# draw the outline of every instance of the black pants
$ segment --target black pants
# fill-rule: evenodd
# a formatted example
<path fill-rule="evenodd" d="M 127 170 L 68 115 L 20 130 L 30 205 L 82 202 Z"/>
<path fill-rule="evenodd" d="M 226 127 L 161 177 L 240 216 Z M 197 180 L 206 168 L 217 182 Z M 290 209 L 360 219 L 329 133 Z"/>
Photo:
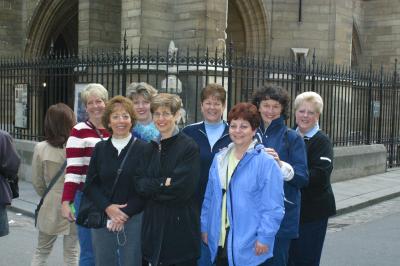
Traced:
<path fill-rule="evenodd" d="M 169 266 L 197 266 L 197 259 L 192 259 L 190 260 L 189 260 L 182 262 L 171 265 Z"/>

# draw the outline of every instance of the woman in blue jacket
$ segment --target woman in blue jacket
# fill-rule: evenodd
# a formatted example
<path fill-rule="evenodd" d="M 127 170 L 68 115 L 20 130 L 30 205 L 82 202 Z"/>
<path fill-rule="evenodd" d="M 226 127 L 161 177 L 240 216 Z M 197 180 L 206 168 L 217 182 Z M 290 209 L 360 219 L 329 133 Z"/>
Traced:
<path fill-rule="evenodd" d="M 306 150 L 304 142 L 301 136 L 295 131 L 288 128 L 285 124 L 285 120 L 288 109 L 289 101 L 289 96 L 286 90 L 273 84 L 269 84 L 260 87 L 255 91 L 252 102 L 257 107 L 262 119 L 261 124 L 257 131 L 257 137 L 260 142 L 273 153 L 277 154 L 277 158 L 279 165 L 288 165 L 292 167 L 294 171 L 294 175 L 284 175 L 285 215 L 283 219 L 278 233 L 276 237 L 273 258 L 268 261 L 267 265 L 286 266 L 288 261 L 288 254 L 291 240 L 298 237 L 298 233 L 300 210 L 300 189 L 308 184 L 308 175 Z"/>
<path fill-rule="evenodd" d="M 201 110 L 204 120 L 200 122 L 189 125 L 182 130 L 186 134 L 196 142 L 200 150 L 201 167 L 200 182 L 196 194 L 200 210 L 202 205 L 207 184 L 210 167 L 216 153 L 227 146 L 231 141 L 228 132 L 228 125 L 222 118 L 226 103 L 226 91 L 222 85 L 211 83 L 206 86 L 201 92 Z M 210 266 L 212 265 L 208 248 L 205 244 L 202 243 L 201 248 L 201 255 L 198 261 L 198 266 Z"/>
<path fill-rule="evenodd" d="M 273 157 L 264 151 L 264 146 L 259 144 L 253 139 L 260 122 L 259 115 L 255 106 L 249 103 L 238 103 L 228 114 L 229 128 L 229 135 L 233 142 L 225 149 L 216 154 L 210 169 L 210 174 L 202 207 L 201 218 L 201 224 L 202 240 L 209 248 L 211 255 L 211 260 L 218 265 L 260 265 L 273 255 L 274 240 L 284 213 L 283 202 L 283 180 L 281 170 Z"/>

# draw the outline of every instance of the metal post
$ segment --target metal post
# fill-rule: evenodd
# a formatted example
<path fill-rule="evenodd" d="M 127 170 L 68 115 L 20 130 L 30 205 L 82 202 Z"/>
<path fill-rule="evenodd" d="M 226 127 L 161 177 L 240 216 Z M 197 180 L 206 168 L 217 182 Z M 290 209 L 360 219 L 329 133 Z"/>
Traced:
<path fill-rule="evenodd" d="M 368 106 L 367 111 L 368 109 L 367 120 L 367 136 L 365 145 L 366 144 L 371 144 L 371 142 L 370 137 L 371 139 L 372 122 L 371 120 L 373 119 L 372 114 L 372 73 L 372 61 L 370 64 L 369 71 L 369 75 L 368 94 Z"/>
<path fill-rule="evenodd" d="M 395 66 L 393 75 L 393 79 L 392 98 L 392 109 L 391 111 L 392 117 L 391 129 L 390 146 L 389 165 L 389 167 L 393 167 L 393 164 L 395 152 L 395 114 L 397 111 L 396 99 L 396 95 L 397 71 L 397 59 L 395 59 Z"/>
<path fill-rule="evenodd" d="M 121 83 L 122 89 L 122 95 L 125 96 L 126 96 L 126 85 L 127 67 L 127 63 L 126 65 L 127 59 L 127 47 L 128 49 L 127 43 L 126 32 L 126 28 L 125 31 L 124 35 L 123 50 L 123 61 L 122 78 L 122 85 Z"/>
<path fill-rule="evenodd" d="M 377 142 L 378 144 L 382 143 L 382 118 L 383 100 L 383 65 L 381 65 L 380 76 L 380 82 L 379 99 L 379 104 L 380 102 L 379 111 L 378 129 L 378 135 Z"/>
<path fill-rule="evenodd" d="M 299 23 L 302 22 L 302 0 L 299 0 L 299 8 L 298 17 L 298 21 Z"/>
<path fill-rule="evenodd" d="M 233 88 L 232 83 L 233 75 L 232 66 L 233 48 L 233 44 L 232 40 L 230 40 L 228 50 L 227 60 L 228 68 L 228 94 L 227 111 L 229 112 L 232 106 L 233 102 L 233 91 L 232 93 Z"/>
<path fill-rule="evenodd" d="M 315 66 L 316 62 L 315 47 L 313 51 L 312 62 L 312 85 L 311 90 L 314 91 L 315 91 Z"/>

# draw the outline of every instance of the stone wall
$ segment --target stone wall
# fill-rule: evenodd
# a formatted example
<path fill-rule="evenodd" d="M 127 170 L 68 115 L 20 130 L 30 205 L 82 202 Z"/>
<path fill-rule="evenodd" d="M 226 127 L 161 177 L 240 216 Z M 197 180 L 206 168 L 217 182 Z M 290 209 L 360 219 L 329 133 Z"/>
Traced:
<path fill-rule="evenodd" d="M 331 182 L 336 182 L 372 175 L 386 172 L 386 147 L 382 144 L 378 144 L 374 145 L 351 146 L 347 147 L 334 147 L 334 169 L 331 178 Z"/>
<path fill-rule="evenodd" d="M 22 26 L 22 12 L 23 0 L 0 0 L 0 56 L 18 56 L 22 55 L 22 48 L 24 37 Z"/>
<path fill-rule="evenodd" d="M 372 0 L 364 2 L 364 11 L 365 15 L 364 20 L 364 32 L 365 36 L 364 41 L 363 58 L 365 64 L 371 62 L 376 65 L 384 64 L 382 65 L 393 67 L 395 59 L 400 57 L 400 0 Z"/>
<path fill-rule="evenodd" d="M 269 4 L 271 17 L 271 55 L 288 57 L 292 56 L 291 48 L 304 48 L 315 49 L 319 59 L 330 59 L 330 54 L 332 49 L 329 45 L 331 34 L 334 29 L 331 19 L 334 8 L 330 0 L 323 0 L 303 1 L 301 22 L 299 22 L 299 1 L 294 0 L 288 1 L 273 1 Z"/>
<path fill-rule="evenodd" d="M 88 0 L 79 0 L 79 12 L 78 47 L 79 49 L 96 48 L 119 48 L 121 43 L 121 0 L 115 0 L 111 1 L 105 0 L 98 0 L 94 1 Z"/>

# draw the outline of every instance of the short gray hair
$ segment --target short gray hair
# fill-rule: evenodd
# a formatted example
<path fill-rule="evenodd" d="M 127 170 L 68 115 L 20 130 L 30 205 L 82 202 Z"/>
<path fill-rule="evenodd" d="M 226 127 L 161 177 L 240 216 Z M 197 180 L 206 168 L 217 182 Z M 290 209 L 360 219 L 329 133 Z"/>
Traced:
<path fill-rule="evenodd" d="M 105 102 L 108 100 L 108 92 L 102 84 L 96 83 L 89 83 L 84 89 L 81 93 L 81 99 L 85 106 L 87 105 L 87 100 L 90 95 L 95 95 L 99 97 Z"/>
<path fill-rule="evenodd" d="M 309 92 L 304 92 L 296 96 L 294 103 L 294 110 L 297 111 L 297 110 L 300 106 L 302 104 L 305 102 L 309 102 L 313 104 L 317 113 L 322 114 L 323 108 L 323 101 L 321 96 L 317 93 L 312 91 L 307 91 Z"/>
<path fill-rule="evenodd" d="M 132 82 L 127 88 L 127 97 L 131 99 L 132 101 L 136 96 L 141 96 L 148 101 L 151 101 L 154 96 L 157 95 L 158 91 L 152 86 L 145 82 L 136 83 L 138 82 Z"/>

